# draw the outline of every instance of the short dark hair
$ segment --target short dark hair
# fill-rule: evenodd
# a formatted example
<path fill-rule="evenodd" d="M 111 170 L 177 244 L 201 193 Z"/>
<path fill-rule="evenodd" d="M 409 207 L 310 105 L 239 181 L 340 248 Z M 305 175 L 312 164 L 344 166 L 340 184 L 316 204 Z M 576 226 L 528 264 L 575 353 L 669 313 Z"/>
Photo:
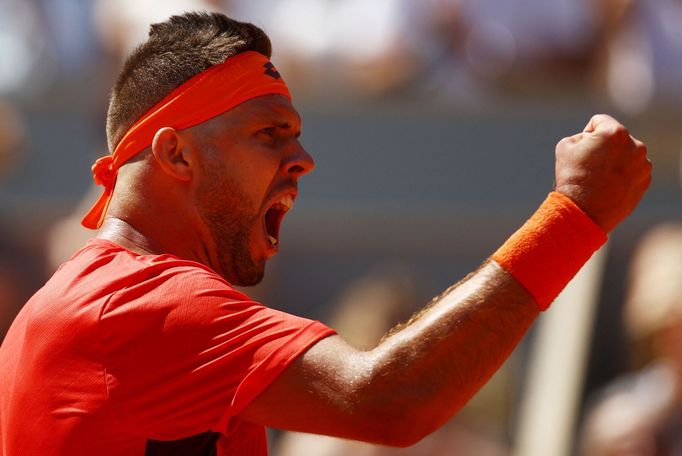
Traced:
<path fill-rule="evenodd" d="M 195 75 L 212 66 L 222 63 L 227 59 L 244 51 L 256 51 L 269 58 L 271 54 L 271 42 L 263 30 L 252 24 L 233 20 L 220 13 L 193 12 L 170 17 L 167 21 L 151 25 L 147 41 L 138 46 L 126 60 L 111 93 L 106 126 L 108 146 L 112 152 L 130 127 L 145 113 L 174 89 Z"/>

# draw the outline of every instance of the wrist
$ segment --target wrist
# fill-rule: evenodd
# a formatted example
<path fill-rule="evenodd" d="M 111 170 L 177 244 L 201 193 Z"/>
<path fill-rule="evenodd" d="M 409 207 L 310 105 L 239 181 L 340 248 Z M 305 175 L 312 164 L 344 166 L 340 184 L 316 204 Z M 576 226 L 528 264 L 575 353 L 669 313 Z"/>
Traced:
<path fill-rule="evenodd" d="M 517 231 L 492 255 L 493 259 L 516 279 L 534 298 L 540 310 L 545 310 L 590 257 L 607 241 L 607 235 L 603 228 L 588 215 L 568 196 L 559 192 L 552 192 L 532 217 Z"/>
<path fill-rule="evenodd" d="M 576 184 L 563 184 L 556 187 L 555 192 L 563 195 L 571 200 L 575 205 L 598 225 L 604 231 L 608 233 L 614 229 L 618 222 L 613 215 L 613 205 L 612 201 L 603 201 L 599 204 L 595 204 L 595 198 L 591 196 L 591 192 L 586 190 L 583 186 Z"/>

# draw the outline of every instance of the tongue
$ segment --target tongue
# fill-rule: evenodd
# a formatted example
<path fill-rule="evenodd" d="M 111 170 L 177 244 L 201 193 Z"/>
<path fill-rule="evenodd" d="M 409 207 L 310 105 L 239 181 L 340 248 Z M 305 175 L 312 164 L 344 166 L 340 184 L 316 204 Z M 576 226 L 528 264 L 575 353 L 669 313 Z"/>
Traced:
<path fill-rule="evenodd" d="M 266 212 L 265 217 L 265 224 L 267 233 L 269 236 L 270 240 L 273 245 L 277 243 L 278 232 L 279 228 L 279 211 L 271 208 Z"/>

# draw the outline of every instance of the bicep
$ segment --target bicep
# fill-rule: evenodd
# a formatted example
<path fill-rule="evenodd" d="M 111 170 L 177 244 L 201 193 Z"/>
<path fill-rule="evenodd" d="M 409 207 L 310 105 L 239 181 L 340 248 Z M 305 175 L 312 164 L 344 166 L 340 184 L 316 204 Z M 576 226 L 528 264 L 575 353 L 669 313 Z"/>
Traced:
<path fill-rule="evenodd" d="M 240 415 L 242 419 L 276 428 L 332 435 L 352 437 L 354 433 L 350 426 L 357 426 L 354 417 L 358 399 L 357 390 L 367 376 L 370 369 L 367 354 L 351 347 L 340 336 L 330 336 L 319 341 L 296 359 L 260 394 L 248 405 Z"/>

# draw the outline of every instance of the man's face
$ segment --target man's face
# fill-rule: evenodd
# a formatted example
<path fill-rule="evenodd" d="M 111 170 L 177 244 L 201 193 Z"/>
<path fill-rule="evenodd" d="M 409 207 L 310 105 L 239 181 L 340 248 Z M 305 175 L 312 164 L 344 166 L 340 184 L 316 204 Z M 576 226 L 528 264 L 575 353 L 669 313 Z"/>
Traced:
<path fill-rule="evenodd" d="M 297 193 L 297 179 L 313 169 L 314 162 L 298 141 L 301 123 L 299 115 L 287 99 L 280 95 L 268 95 L 252 99 L 221 115 L 198 126 L 194 130 L 203 158 L 197 186 L 196 201 L 200 217 L 207 228 L 211 238 L 207 247 L 212 267 L 230 282 L 237 285 L 254 285 L 262 280 L 266 260 L 278 251 L 280 226 L 285 214 L 292 206 Z"/>

